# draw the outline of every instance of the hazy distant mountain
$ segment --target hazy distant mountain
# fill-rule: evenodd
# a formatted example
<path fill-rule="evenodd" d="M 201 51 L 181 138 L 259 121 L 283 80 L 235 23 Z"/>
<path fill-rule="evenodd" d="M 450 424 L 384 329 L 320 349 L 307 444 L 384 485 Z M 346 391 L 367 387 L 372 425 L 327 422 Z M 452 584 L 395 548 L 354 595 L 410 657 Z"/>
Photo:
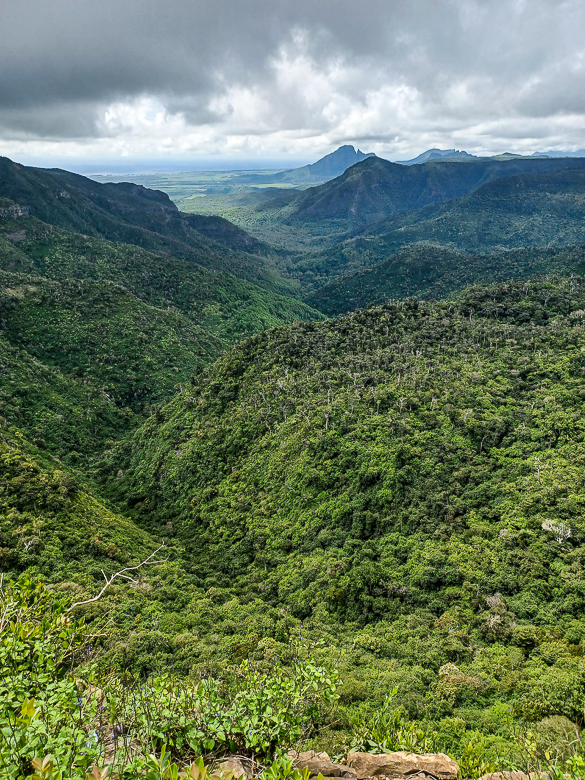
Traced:
<path fill-rule="evenodd" d="M 580 159 L 569 169 L 532 171 L 526 169 L 513 176 L 488 181 L 467 196 L 445 203 L 427 207 L 398 219 L 392 216 L 371 227 L 365 235 L 380 237 L 384 245 L 381 255 L 387 257 L 390 250 L 394 251 L 407 244 L 423 242 L 452 247 L 471 252 L 490 251 L 503 248 L 568 246 L 585 245 L 585 159 Z M 543 167 L 559 161 L 538 160 Z"/>
<path fill-rule="evenodd" d="M 421 164 L 429 161 L 438 160 L 467 160 L 478 159 L 476 155 L 473 155 L 466 152 L 453 149 L 447 150 L 442 150 L 434 148 L 424 152 L 413 159 L 402 161 L 395 161 L 399 164 L 404 165 L 410 165 Z"/>
<path fill-rule="evenodd" d="M 344 145 L 314 163 L 299 168 L 283 171 L 276 174 L 249 174 L 243 175 L 233 180 L 242 183 L 259 184 L 280 183 L 287 184 L 322 183 L 342 175 L 348 168 L 369 157 L 376 157 L 374 153 L 364 153 L 360 150 L 356 150 L 352 145 Z"/>
<path fill-rule="evenodd" d="M 585 268 L 585 205 L 582 194 L 585 187 L 585 160 L 580 160 L 581 167 L 534 173 L 525 173 L 488 182 L 470 194 L 449 202 L 401 214 L 396 213 L 356 237 L 341 242 L 304 265 L 307 278 L 317 288 L 305 300 L 309 305 L 331 316 L 392 298 L 411 296 L 442 298 L 469 284 L 540 275 L 553 272 L 582 274 Z M 327 282 L 319 290 L 319 282 Z"/>
<path fill-rule="evenodd" d="M 585 157 L 585 149 L 581 149 L 574 152 L 564 151 L 554 151 L 550 150 L 543 154 L 547 157 Z M 544 153 L 536 152 L 534 156 L 540 155 Z"/>

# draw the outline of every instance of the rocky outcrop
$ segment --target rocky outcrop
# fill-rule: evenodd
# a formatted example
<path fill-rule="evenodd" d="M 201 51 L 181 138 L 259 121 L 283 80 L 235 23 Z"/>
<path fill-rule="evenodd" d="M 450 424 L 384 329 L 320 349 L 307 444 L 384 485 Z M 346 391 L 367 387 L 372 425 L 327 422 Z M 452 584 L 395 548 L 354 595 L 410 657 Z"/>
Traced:
<path fill-rule="evenodd" d="M 355 770 L 357 775 L 357 780 L 364 780 L 371 777 L 400 778 L 406 778 L 415 774 L 423 774 L 441 780 L 457 780 L 459 768 L 456 762 L 444 754 L 414 754 L 401 751 L 387 754 L 372 754 L 357 752 L 349 752 L 347 759 L 349 767 Z"/>
<path fill-rule="evenodd" d="M 28 216 L 30 210 L 28 206 L 22 206 L 18 204 L 14 204 L 7 207 L 0 207 L 0 218 L 17 218 L 21 217 Z"/>
<path fill-rule="evenodd" d="M 6 233 L 4 237 L 8 240 L 14 243 L 20 243 L 26 240 L 27 235 L 25 230 L 20 230 L 22 231 L 17 231 L 13 233 Z"/>

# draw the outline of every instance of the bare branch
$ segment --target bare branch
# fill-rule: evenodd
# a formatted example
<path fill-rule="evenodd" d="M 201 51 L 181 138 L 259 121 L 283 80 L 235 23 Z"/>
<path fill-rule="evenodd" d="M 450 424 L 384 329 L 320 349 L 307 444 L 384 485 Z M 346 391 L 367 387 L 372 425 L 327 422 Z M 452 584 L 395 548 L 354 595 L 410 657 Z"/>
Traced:
<path fill-rule="evenodd" d="M 131 567 L 127 567 L 113 574 L 109 579 L 102 570 L 106 583 L 98 595 L 90 599 L 74 603 L 65 611 L 68 613 L 79 606 L 91 603 L 98 601 L 107 589 L 113 582 L 117 578 L 121 578 L 135 582 L 131 577 L 125 574 L 125 572 L 137 570 L 146 565 L 152 565 L 164 563 L 169 559 L 161 560 L 150 560 L 166 545 L 162 544 L 154 552 L 138 565 Z"/>

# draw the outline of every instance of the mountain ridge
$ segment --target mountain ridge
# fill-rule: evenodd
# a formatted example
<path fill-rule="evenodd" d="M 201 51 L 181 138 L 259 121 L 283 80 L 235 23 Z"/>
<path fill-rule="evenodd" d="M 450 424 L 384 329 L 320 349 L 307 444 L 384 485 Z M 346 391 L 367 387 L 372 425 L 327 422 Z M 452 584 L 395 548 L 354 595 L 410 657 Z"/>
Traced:
<path fill-rule="evenodd" d="M 492 179 L 509 177 L 521 172 L 548 172 L 564 168 L 579 168 L 585 166 L 585 159 L 553 160 L 539 158 L 504 161 L 480 160 L 461 165 L 455 162 L 434 161 L 420 166 L 404 166 L 377 158 L 370 158 L 348 169 L 342 176 L 320 186 L 308 189 L 296 196 L 292 202 L 292 211 L 288 219 L 338 219 L 350 223 L 367 224 L 379 221 L 389 214 L 410 211 L 468 194 Z"/>

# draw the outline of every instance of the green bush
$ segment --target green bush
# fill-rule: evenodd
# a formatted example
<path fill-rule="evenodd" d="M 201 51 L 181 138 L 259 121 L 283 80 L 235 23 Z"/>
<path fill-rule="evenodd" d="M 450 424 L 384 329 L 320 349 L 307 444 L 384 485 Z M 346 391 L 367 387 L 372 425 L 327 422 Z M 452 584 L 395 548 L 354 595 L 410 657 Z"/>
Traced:
<path fill-rule="evenodd" d="M 425 753 L 435 751 L 436 734 L 432 733 L 427 727 L 405 719 L 402 708 L 391 710 L 391 704 L 398 691 L 396 686 L 387 697 L 382 707 L 377 711 L 369 722 L 362 721 L 357 727 L 353 736 L 352 750 L 373 753 L 387 753 L 404 750 L 415 753 Z"/>
<path fill-rule="evenodd" d="M 0 647 L 0 765 L 3 778 L 17 780 L 30 773 L 34 756 L 50 754 L 65 777 L 85 777 L 85 770 L 94 763 L 100 753 L 97 737 L 88 727 L 95 717 L 98 705 L 97 698 L 93 693 L 82 697 L 75 677 L 71 674 L 73 661 L 84 642 L 87 631 L 83 622 L 72 619 L 67 612 L 69 600 L 61 599 L 27 578 L 4 585 L 0 591 L 0 632 L 2 636 Z"/>
<path fill-rule="evenodd" d="M 4 638 L 0 649 L 0 764 L 3 780 L 16 780 L 31 774 L 34 759 L 37 776 L 46 777 L 83 778 L 90 768 L 102 763 L 106 754 L 123 771 L 148 771 L 146 755 L 174 756 L 185 761 L 203 753 L 217 755 L 235 751 L 271 758 L 277 747 L 294 744 L 301 736 L 310 734 L 323 704 L 336 702 L 337 673 L 316 665 L 310 653 L 301 658 L 300 652 L 288 669 L 277 661 L 270 672 L 262 672 L 246 661 L 232 670 L 229 680 L 214 679 L 182 680 L 166 675 L 145 682 L 130 674 L 98 676 L 96 664 L 79 666 L 88 637 L 87 626 L 69 616 L 70 602 L 47 591 L 43 586 L 23 577 L 0 590 L 0 629 Z"/>

